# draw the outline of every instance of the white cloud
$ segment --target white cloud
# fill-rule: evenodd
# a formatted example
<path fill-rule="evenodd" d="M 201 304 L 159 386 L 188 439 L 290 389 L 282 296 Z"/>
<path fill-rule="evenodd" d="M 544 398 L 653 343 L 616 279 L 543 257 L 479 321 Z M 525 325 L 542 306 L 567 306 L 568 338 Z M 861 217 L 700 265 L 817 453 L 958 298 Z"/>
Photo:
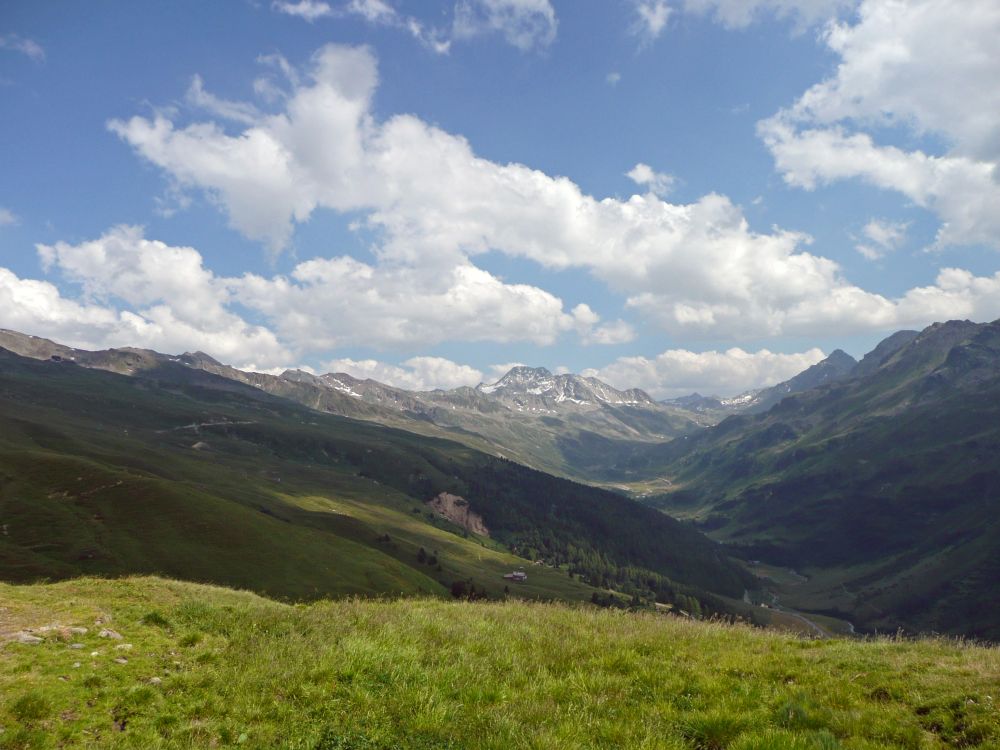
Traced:
<path fill-rule="evenodd" d="M 486 34 L 497 33 L 514 46 L 524 51 L 549 45 L 555 40 L 558 24 L 556 13 L 548 0 L 459 0 L 456 5 L 452 31 L 454 39 L 467 39 Z"/>
<path fill-rule="evenodd" d="M 288 360 L 264 329 L 238 324 L 219 327 L 196 326 L 176 317 L 169 306 L 158 305 L 139 312 L 117 309 L 111 305 L 65 298 L 55 285 L 45 281 L 19 278 L 8 269 L 0 267 L 0 327 L 45 337 L 76 347 L 88 349 L 128 346 L 146 347 L 169 353 L 199 349 L 245 369 L 255 369 L 261 364 Z"/>
<path fill-rule="evenodd" d="M 571 311 L 578 334 L 584 344 L 603 344 L 608 345 L 626 343 L 634 340 L 636 335 L 633 327 L 624 321 L 619 320 L 600 325 L 600 316 L 584 303 L 580 303 Z"/>
<path fill-rule="evenodd" d="M 650 192 L 624 199 L 590 197 L 568 178 L 550 176 L 517 163 L 498 164 L 476 156 L 468 142 L 406 114 L 378 122 L 369 109 L 378 77 L 374 57 L 368 49 L 328 46 L 316 53 L 309 76 L 287 76 L 291 87 L 282 113 L 261 117 L 234 136 L 212 122 L 178 126 L 163 116 L 112 122 L 109 127 L 181 186 L 202 189 L 227 211 L 232 225 L 278 249 L 288 242 L 296 222 L 304 222 L 317 208 L 360 212 L 379 238 L 371 266 L 344 257 L 302 263 L 290 279 L 244 279 L 233 292 L 268 307 L 281 334 L 297 342 L 308 334 L 311 309 L 364 326 L 364 316 L 386 322 L 374 336 L 381 345 L 400 346 L 407 341 L 439 341 L 445 334 L 459 339 L 552 341 L 563 331 L 576 330 L 585 341 L 624 341 L 630 335 L 624 323 L 600 325 L 579 308 L 566 314 L 559 299 L 538 288 L 502 282 L 473 265 L 474 256 L 491 251 L 524 258 L 551 269 L 583 268 L 625 297 L 627 306 L 672 334 L 726 338 L 886 329 L 900 319 L 899 303 L 850 284 L 835 261 L 807 252 L 808 236 L 775 228 L 769 233 L 752 232 L 741 210 L 724 196 L 709 194 L 689 204 L 671 204 Z M 831 142 L 828 162 L 797 161 L 796 144 L 811 133 L 783 134 L 789 127 L 780 117 L 761 128 L 790 180 L 808 186 L 838 170 L 870 170 L 874 179 L 897 179 L 908 169 L 936 171 L 940 188 L 930 195 L 914 190 L 932 206 L 960 199 L 950 194 L 955 164 L 913 163 L 914 156 L 899 152 L 899 164 L 880 165 L 880 153 L 861 135 L 844 142 L 859 153 L 842 153 L 844 143 Z M 975 231 L 988 232 L 986 205 L 1000 205 L 989 192 L 978 195 L 962 193 L 968 216 L 957 216 L 950 228 L 968 233 L 973 229 L 958 220 L 981 221 Z M 665 179 L 641 164 L 632 176 L 649 185 Z M 332 296 L 316 274 L 338 279 L 347 292 Z M 351 335 L 335 328 L 326 340 L 343 343 Z"/>
<path fill-rule="evenodd" d="M 284 0 L 276 0 L 271 6 L 276 10 L 285 14 L 299 17 L 311 23 L 320 18 L 333 15 L 333 10 L 329 4 L 320 0 L 298 0 L 298 2 L 292 2 Z"/>
<path fill-rule="evenodd" d="M 466 365 L 458 364 L 445 358 L 424 356 L 408 359 L 399 366 L 387 364 L 373 359 L 355 360 L 349 358 L 332 360 L 324 366 L 330 372 L 343 372 L 360 379 L 370 379 L 399 388 L 414 391 L 424 391 L 436 389 L 446 390 L 464 386 L 474 386 L 481 382 L 483 377 L 482 372 Z"/>
<path fill-rule="evenodd" d="M 196 348 L 241 367 L 265 371 L 281 370 L 304 353 L 324 353 L 343 345 L 413 349 L 448 340 L 505 342 L 525 340 L 547 345 L 564 332 L 575 331 L 598 344 L 623 338 L 617 322 L 602 328 L 599 317 L 583 304 L 566 313 L 559 299 L 536 287 L 506 283 L 469 264 L 443 269 L 378 268 L 348 258 L 316 259 L 298 264 L 290 276 L 221 278 L 205 267 L 199 251 L 146 239 L 141 228 L 120 226 L 89 242 L 37 245 L 42 267 L 81 289 L 77 298 L 65 297 L 53 283 L 21 278 L 0 267 L 0 325 L 84 347 L 143 346 L 171 353 Z M 406 379 L 397 370 L 382 378 L 388 382 L 445 386 L 479 382 L 483 373 L 435 358 L 417 357 L 408 361 Z M 267 321 L 271 328 L 246 322 L 237 309 L 247 310 Z"/>
<path fill-rule="evenodd" d="M 237 366 L 262 367 L 276 366 L 290 361 L 290 353 L 267 328 L 249 324 L 228 308 L 232 301 L 224 285 L 203 267 L 201 255 L 192 248 L 171 246 L 144 238 L 140 227 L 115 227 L 97 239 L 76 245 L 61 243 L 36 246 L 45 270 L 57 270 L 69 281 L 81 285 L 83 293 L 79 300 L 65 299 L 54 285 L 44 282 L 6 277 L 9 293 L 20 296 L 20 310 L 8 311 L 6 326 L 84 346 L 143 346 L 169 352 L 200 349 Z M 126 309 L 117 309 L 123 301 Z"/>
<path fill-rule="evenodd" d="M 20 223 L 20 218 L 13 212 L 11 210 L 4 207 L 0 207 L 0 226 L 14 226 Z"/>
<path fill-rule="evenodd" d="M 613 345 L 631 342 L 636 338 L 636 333 L 633 327 L 623 320 L 618 320 L 597 326 L 593 330 L 582 335 L 582 342 L 606 345 Z"/>
<path fill-rule="evenodd" d="M 0 36 L 0 50 L 8 50 L 20 53 L 25 55 L 36 62 L 40 62 L 45 61 L 46 55 L 44 48 L 32 39 L 25 38 L 15 34 L 5 34 Z"/>
<path fill-rule="evenodd" d="M 285 114 L 263 117 L 237 137 L 230 137 L 215 123 L 196 124 L 179 131 L 161 114 L 151 121 L 137 116 L 128 121 L 112 120 L 108 127 L 132 145 L 143 156 L 168 171 L 181 186 L 205 188 L 226 207 L 232 225 L 251 238 L 262 240 L 275 249 L 285 247 L 292 233 L 292 220 L 304 221 L 318 204 L 345 210 L 362 206 L 351 182 L 361 172 L 370 98 L 377 81 L 374 59 L 368 49 L 327 46 L 314 57 L 313 87 L 298 87 Z"/>
<path fill-rule="evenodd" d="M 771 15 L 780 19 L 790 19 L 795 22 L 800 30 L 808 26 L 826 21 L 844 11 L 855 7 L 859 0 L 683 0 L 684 11 L 710 16 L 719 23 L 731 28 L 744 28 L 764 16 Z"/>
<path fill-rule="evenodd" d="M 576 330 L 584 341 L 613 344 L 631 338 L 631 329 L 620 321 L 602 325 L 598 316 L 584 303 L 565 313 L 559 299 L 535 287 L 505 284 L 471 264 L 419 277 L 419 270 L 376 268 L 349 258 L 317 259 L 298 264 L 291 276 L 221 278 L 205 268 L 199 251 L 146 239 L 137 227 L 115 227 L 97 239 L 75 245 L 64 243 L 37 246 L 43 265 L 82 290 L 76 297 L 67 297 L 51 282 L 20 278 L 8 269 L 0 268 L 0 325 L 87 348 L 143 346 L 170 353 L 198 349 L 245 369 L 275 371 L 308 353 L 324 353 L 342 345 L 405 348 L 420 347 L 446 340 L 552 342 L 561 332 Z M 847 286 L 819 296 L 810 306 L 787 310 L 789 330 L 799 330 L 805 318 L 815 327 L 817 319 L 841 335 L 863 323 L 883 329 L 925 325 L 933 321 L 957 318 L 984 320 L 1000 317 L 1000 273 L 980 278 L 963 269 L 942 269 L 933 285 L 913 289 L 893 301 Z M 804 368 L 817 352 L 789 355 L 734 350 L 696 354 L 675 349 L 653 359 L 625 357 L 595 373 L 618 386 L 640 385 L 660 395 L 698 388 L 728 392 L 770 384 Z M 482 372 L 437 358 L 415 357 L 398 369 L 368 370 L 371 377 L 407 387 L 448 387 L 479 382 Z M 247 322 L 238 310 L 249 310 L 271 327 Z M 491 368 L 499 377 L 513 364 Z"/>
<path fill-rule="evenodd" d="M 654 171 L 649 165 L 642 163 L 637 163 L 626 175 L 636 184 L 645 187 L 657 196 L 663 197 L 671 191 L 675 182 L 675 178 L 669 174 Z"/>
<path fill-rule="evenodd" d="M 878 146 L 867 133 L 848 134 L 842 127 L 798 130 L 782 113 L 759 124 L 758 130 L 788 184 L 810 190 L 820 185 L 846 179 L 859 179 L 880 188 L 899 192 L 918 205 L 934 212 L 942 221 L 935 243 L 937 247 L 968 244 L 984 244 L 1000 249 L 1000 213 L 995 209 L 1000 203 L 1000 184 L 997 180 L 997 164 L 975 160 L 961 156 L 932 156 L 920 151 L 906 151 L 894 146 Z"/>
<path fill-rule="evenodd" d="M 863 233 L 873 242 L 886 249 L 895 249 L 905 242 L 909 222 L 895 222 L 887 220 L 871 219 L 863 229 Z"/>
<path fill-rule="evenodd" d="M 651 42 L 659 37 L 666 25 L 672 12 L 671 7 L 663 0 L 634 0 L 634 9 L 636 20 L 633 29 L 636 34 L 640 36 L 647 42 Z"/>
<path fill-rule="evenodd" d="M 614 71 L 608 73 L 605 78 L 607 83 L 612 86 L 616 86 L 620 82 L 622 77 L 619 72 Z"/>
<path fill-rule="evenodd" d="M 681 396 L 697 391 L 705 395 L 730 396 L 750 390 L 770 386 L 788 379 L 825 358 L 824 353 L 818 349 L 789 354 L 775 353 L 765 349 L 751 353 L 739 348 L 734 348 L 724 351 L 708 351 L 698 353 L 681 349 L 669 350 L 653 358 L 640 357 L 623 357 L 600 369 L 588 370 L 582 374 L 597 377 L 618 388 L 640 387 L 659 399 Z"/>
<path fill-rule="evenodd" d="M 48 336 L 79 345 L 103 341 L 106 336 L 124 324 L 115 311 L 93 304 L 81 304 L 64 298 L 53 284 L 44 281 L 20 278 L 8 269 L 0 267 L 0 327 L 35 334 Z"/>
<path fill-rule="evenodd" d="M 841 58 L 834 75 L 808 89 L 794 105 L 760 124 L 759 130 L 787 183 L 808 189 L 837 180 L 860 179 L 886 190 L 893 190 L 935 213 L 942 221 L 936 244 L 941 247 L 951 244 L 986 244 L 1000 249 L 1000 169 L 1000 89 L 1000 55 L 996 55 L 996 41 L 1000 36 L 1000 6 L 993 0 L 968 0 L 957 13 L 955 4 L 946 0 L 863 0 L 856 21 L 830 24 L 824 38 L 830 49 Z M 877 143 L 867 128 L 902 129 L 918 136 L 934 134 L 946 142 L 945 152 L 938 155 Z"/>
<path fill-rule="evenodd" d="M 238 302 L 267 316 L 282 337 L 298 346 L 320 350 L 350 345 L 405 349 L 450 341 L 531 341 L 541 345 L 553 343 L 563 332 L 581 329 L 577 316 L 564 312 L 561 300 L 545 291 L 529 285 L 507 284 L 469 263 L 440 268 L 381 267 L 369 265 L 347 257 L 316 259 L 299 264 L 290 277 L 267 278 L 249 275 L 227 282 Z"/>
<path fill-rule="evenodd" d="M 945 268 L 940 271 L 933 285 L 909 290 L 897 303 L 897 318 L 901 325 L 921 326 L 933 321 L 956 319 L 968 319 L 982 321 L 990 321 L 1000 317 L 1000 271 L 992 276 L 978 277 L 965 269 Z"/>
<path fill-rule="evenodd" d="M 945 135 L 953 145 L 957 153 L 977 159 L 994 159 L 1000 155 L 1000 91 L 995 83 L 1000 79 L 1000 59 L 996 44 L 1000 29 L 1000 6 L 993 0 L 965 0 L 959 10 L 951 0 L 865 0 L 859 10 L 857 22 L 831 24 L 824 37 L 829 49 L 841 58 L 834 76 L 809 88 L 791 110 L 794 117 L 823 125 L 848 120 L 864 123 L 908 126 L 918 133 L 932 132 Z"/>
<path fill-rule="evenodd" d="M 877 260 L 883 257 L 886 253 L 896 250 L 905 242 L 909 226 L 909 222 L 895 222 L 887 220 L 871 219 L 862 230 L 863 234 L 867 241 L 856 244 L 856 250 L 869 260 Z"/>

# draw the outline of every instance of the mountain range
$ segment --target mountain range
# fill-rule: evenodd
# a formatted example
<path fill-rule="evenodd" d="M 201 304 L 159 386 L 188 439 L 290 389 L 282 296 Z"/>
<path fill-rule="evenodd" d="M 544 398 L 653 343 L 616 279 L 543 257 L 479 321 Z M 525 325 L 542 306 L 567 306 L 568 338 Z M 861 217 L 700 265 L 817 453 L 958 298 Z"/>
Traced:
<path fill-rule="evenodd" d="M 239 401 L 239 408 L 213 427 L 211 410 L 188 417 L 200 435 L 223 431 L 233 452 L 246 441 L 258 447 L 284 445 L 287 437 L 260 436 L 243 411 L 277 410 L 303 426 L 324 418 L 321 431 L 353 436 L 355 457 L 392 436 L 390 456 L 353 463 L 352 496 L 362 498 L 371 480 L 402 493 L 421 515 L 443 492 L 468 501 L 458 511 L 475 514 L 503 551 L 568 567 L 587 583 L 638 592 L 642 569 L 676 596 L 694 593 L 721 612 L 744 589 L 771 588 L 763 603 L 849 620 L 860 630 L 907 628 L 1000 638 L 1000 615 L 987 605 L 1000 589 L 1000 325 L 953 321 L 891 335 L 858 361 L 840 350 L 782 384 L 727 399 L 695 395 L 660 403 L 639 389 L 618 390 L 596 379 L 518 366 L 495 382 L 474 388 L 413 392 L 340 373 L 317 375 L 292 369 L 277 376 L 236 370 L 200 353 L 171 356 L 134 348 L 87 352 L 13 332 L 0 332 L 0 345 L 23 367 L 39 367 L 33 386 L 40 389 L 53 374 L 104 370 L 107 397 L 153 388 L 159 397 Z M 437 479 L 397 452 L 425 454 L 426 446 L 471 460 L 474 468 L 436 470 Z M 618 487 L 661 515 L 636 516 L 638 504 L 619 495 L 547 478 L 519 465 L 595 484 Z M 296 448 L 267 448 L 283 462 L 300 454 L 322 463 L 330 452 L 316 433 Z M 563 506 L 565 515 L 542 512 L 538 497 L 559 497 L 562 488 L 583 505 Z M 689 526 L 678 525 L 662 513 L 685 520 L 724 546 L 715 549 Z M 52 411 L 31 430 L 41 435 L 62 417 Z M 763 584 L 726 560 L 734 554 Z M 84 388 L 68 409 L 71 413 L 88 402 Z M 281 463 L 283 477 L 300 470 Z"/>
<path fill-rule="evenodd" d="M 223 367 L 198 355 L 175 357 L 137 349 L 84 352 L 8 331 L 0 341 L 0 570 L 7 581 L 147 573 L 225 584 L 294 600 L 353 594 L 504 596 L 505 592 L 527 598 L 575 600 L 628 598 L 691 610 L 750 616 L 740 598 L 755 580 L 717 544 L 692 527 L 614 493 L 554 477 L 458 443 L 321 412 L 264 390 L 262 382 L 301 395 L 297 380 L 243 373 L 227 378 L 196 365 Z M 527 580 L 511 585 L 502 575 L 527 567 Z"/>
<path fill-rule="evenodd" d="M 544 368 L 515 367 L 493 384 L 444 390 L 413 392 L 343 373 L 315 374 L 290 369 L 279 375 L 240 371 L 199 352 L 170 356 L 152 351 L 128 348 L 89 352 L 11 331 L 0 331 L 0 346 L 24 356 L 73 362 L 85 367 L 132 375 L 168 366 L 184 365 L 193 379 L 206 372 L 327 413 L 373 421 L 427 435 L 448 438 L 549 473 L 585 481 L 600 482 L 613 467 L 644 446 L 659 443 L 718 421 L 714 415 L 708 416 L 670 404 L 658 403 L 639 388 L 620 391 L 596 379 L 567 374 L 554 375 Z"/>

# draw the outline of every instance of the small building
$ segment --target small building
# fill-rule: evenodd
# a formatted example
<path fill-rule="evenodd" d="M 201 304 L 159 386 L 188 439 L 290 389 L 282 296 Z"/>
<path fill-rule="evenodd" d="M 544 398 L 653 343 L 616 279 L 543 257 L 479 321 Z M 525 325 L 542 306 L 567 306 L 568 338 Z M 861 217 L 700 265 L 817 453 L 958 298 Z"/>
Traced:
<path fill-rule="evenodd" d="M 518 570 L 504 575 L 504 579 L 520 582 L 526 581 L 528 575 L 523 571 Z"/>

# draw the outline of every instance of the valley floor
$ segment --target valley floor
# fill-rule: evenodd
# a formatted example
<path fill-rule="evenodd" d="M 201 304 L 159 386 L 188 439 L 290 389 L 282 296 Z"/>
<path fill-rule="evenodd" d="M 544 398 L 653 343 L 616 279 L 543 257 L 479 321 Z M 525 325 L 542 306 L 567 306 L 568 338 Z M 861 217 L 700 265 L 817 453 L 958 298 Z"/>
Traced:
<path fill-rule="evenodd" d="M 79 579 L 50 585 L 0 586 L 0 748 L 220 747 L 330 749 L 421 748 L 565 748 L 574 747 L 775 749 L 1000 747 L 1000 650 L 947 640 L 807 640 L 776 632 L 587 607 L 518 602 L 458 603 L 432 599 L 346 600 L 287 606 L 244 592 L 153 578 Z"/>

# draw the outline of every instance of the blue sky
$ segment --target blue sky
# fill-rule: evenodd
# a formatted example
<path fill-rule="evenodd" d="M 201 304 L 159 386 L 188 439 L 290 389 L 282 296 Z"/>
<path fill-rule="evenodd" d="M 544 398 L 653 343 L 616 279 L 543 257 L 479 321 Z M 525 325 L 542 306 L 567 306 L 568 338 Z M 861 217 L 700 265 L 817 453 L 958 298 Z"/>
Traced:
<path fill-rule="evenodd" d="M 517 362 L 596 374 L 619 386 L 641 386 L 663 397 L 696 390 L 727 395 L 787 378 L 838 346 L 860 356 L 888 332 L 948 318 L 1000 318 L 1000 91 L 1000 2 L 992 0 L 717 0 L 444 0 L 435 3 L 400 0 L 235 1 L 223 3 L 4 4 L 0 24 L 0 325 L 85 347 L 136 345 L 171 352 L 199 349 L 238 366 L 277 371 L 290 366 L 343 370 L 413 388 L 474 384 Z"/>

